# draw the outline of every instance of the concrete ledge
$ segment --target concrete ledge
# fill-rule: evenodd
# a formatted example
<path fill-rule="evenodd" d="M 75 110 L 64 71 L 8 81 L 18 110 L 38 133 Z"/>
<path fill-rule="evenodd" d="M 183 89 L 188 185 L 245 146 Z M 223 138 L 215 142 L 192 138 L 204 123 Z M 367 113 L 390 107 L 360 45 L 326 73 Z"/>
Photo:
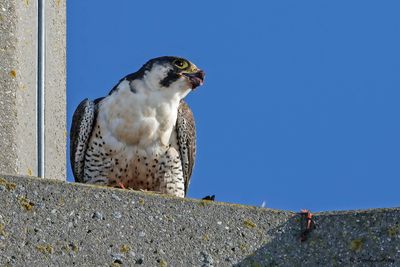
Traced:
<path fill-rule="evenodd" d="M 76 184 L 67 184 L 53 180 L 0 176 L 0 265 L 23 266 L 66 266 L 121 266 L 252 266 L 296 266 L 300 265 L 343 266 L 400 266 L 400 208 L 318 213 L 315 217 L 317 227 L 305 242 L 299 242 L 301 219 L 297 213 L 223 203 L 174 198 L 160 195 Z"/>

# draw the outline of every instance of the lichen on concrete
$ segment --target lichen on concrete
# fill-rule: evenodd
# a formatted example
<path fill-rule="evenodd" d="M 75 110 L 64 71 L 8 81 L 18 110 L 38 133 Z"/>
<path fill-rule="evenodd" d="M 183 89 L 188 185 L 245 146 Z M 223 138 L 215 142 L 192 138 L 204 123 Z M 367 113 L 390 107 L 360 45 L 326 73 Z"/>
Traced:
<path fill-rule="evenodd" d="M 6 238 L 8 234 L 7 233 L 5 230 L 5 225 L 2 223 L 0 223 L 0 236 L 3 236 L 1 237 Z"/>
<path fill-rule="evenodd" d="M 21 206 L 27 211 L 32 211 L 34 204 L 28 199 L 24 196 L 20 196 L 18 199 Z"/>
<path fill-rule="evenodd" d="M 363 244 L 363 240 L 361 239 L 355 239 L 351 241 L 350 244 L 350 248 L 351 250 L 356 252 L 360 250 L 361 249 Z"/>
<path fill-rule="evenodd" d="M 0 178 L 0 186 L 4 186 L 7 190 L 14 190 L 16 188 L 16 184 L 14 183 L 9 182 L 5 179 L 1 177 Z"/>
<path fill-rule="evenodd" d="M 243 223 L 246 227 L 252 229 L 250 228 L 255 228 L 256 226 L 256 224 L 250 220 L 247 219 L 243 221 Z"/>
<path fill-rule="evenodd" d="M 52 254 L 53 252 L 53 247 L 49 244 L 39 244 L 41 245 L 36 245 L 36 249 L 40 252 L 44 254 Z"/>
<path fill-rule="evenodd" d="M 129 245 L 125 244 L 123 244 L 120 248 L 120 252 L 122 253 L 126 253 L 125 254 L 129 252 L 131 249 Z"/>

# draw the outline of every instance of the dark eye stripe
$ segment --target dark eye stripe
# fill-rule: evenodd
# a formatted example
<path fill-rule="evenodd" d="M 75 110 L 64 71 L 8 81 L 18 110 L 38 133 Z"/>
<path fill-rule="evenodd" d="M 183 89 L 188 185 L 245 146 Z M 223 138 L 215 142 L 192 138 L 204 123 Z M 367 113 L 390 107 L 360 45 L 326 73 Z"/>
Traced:
<path fill-rule="evenodd" d="M 161 86 L 168 87 L 180 77 L 174 70 L 170 70 L 167 74 L 167 75 L 164 79 L 160 81 Z"/>

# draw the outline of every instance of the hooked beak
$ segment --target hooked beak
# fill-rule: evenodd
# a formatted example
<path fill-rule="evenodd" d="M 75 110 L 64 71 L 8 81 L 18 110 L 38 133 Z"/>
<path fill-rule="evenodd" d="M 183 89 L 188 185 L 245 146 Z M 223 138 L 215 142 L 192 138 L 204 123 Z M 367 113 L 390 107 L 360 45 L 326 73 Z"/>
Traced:
<path fill-rule="evenodd" d="M 193 91 L 196 87 L 197 87 L 202 85 L 204 81 L 205 73 L 204 71 L 200 70 L 199 71 L 192 73 L 181 73 L 186 77 L 187 77 L 191 85 Z"/>

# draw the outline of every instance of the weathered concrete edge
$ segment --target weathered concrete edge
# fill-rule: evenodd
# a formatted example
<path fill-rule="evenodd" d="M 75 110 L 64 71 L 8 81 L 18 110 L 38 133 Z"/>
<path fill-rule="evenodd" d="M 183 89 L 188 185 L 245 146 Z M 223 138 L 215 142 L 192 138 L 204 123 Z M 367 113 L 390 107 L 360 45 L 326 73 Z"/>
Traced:
<path fill-rule="evenodd" d="M 223 206 L 227 206 L 244 209 L 265 210 L 273 212 L 284 212 L 289 213 L 294 215 L 298 213 L 292 211 L 267 208 L 263 208 L 255 206 L 246 205 L 226 202 L 212 201 L 205 201 L 200 199 L 188 198 L 181 198 L 169 195 L 162 194 L 158 194 L 153 192 L 126 190 L 118 188 L 109 187 L 96 185 L 79 183 L 71 182 L 65 182 L 60 179 L 46 178 L 42 178 L 34 176 L 26 176 L 22 175 L 16 176 L 12 174 L 0 174 L 0 178 L 6 177 L 7 179 L 11 177 L 14 179 L 20 180 L 21 183 L 31 183 L 50 184 L 64 187 L 85 188 L 90 188 L 94 190 L 107 190 L 111 192 L 115 192 L 125 194 L 133 194 L 139 197 L 159 198 L 167 200 L 175 200 L 179 201 L 196 203 L 197 204 L 206 202 L 208 206 L 209 205 Z M 321 212 L 315 214 L 334 213 L 340 213 L 340 211 L 330 212 Z M 370 210 L 359 210 L 362 212 Z M 382 210 L 381 208 L 376 210 Z"/>
<path fill-rule="evenodd" d="M 56 179 L 42 178 L 34 176 L 26 176 L 22 175 L 16 176 L 12 174 L 0 174 L 0 178 L 5 177 L 12 177 L 15 179 L 21 179 L 21 183 L 37 183 L 50 184 L 69 187 L 86 188 L 91 188 L 94 190 L 104 190 L 104 189 L 116 192 L 134 194 L 138 195 L 140 197 L 149 197 L 162 198 L 168 200 L 173 199 L 186 202 L 201 203 L 205 200 L 190 198 L 179 198 L 174 196 L 150 192 L 127 190 L 116 188 L 87 184 L 78 183 L 70 182 L 65 182 L 60 179 Z M 329 215 L 347 215 L 356 213 L 360 214 L 375 213 L 384 213 L 391 210 L 396 209 L 400 209 L 400 205 L 399 207 L 377 208 L 364 209 L 344 210 L 337 210 L 317 212 L 313 213 L 314 216 Z M 234 203 L 215 201 L 207 201 L 208 205 L 213 205 L 228 206 L 245 209 L 251 209 L 272 211 L 281 212 L 286 212 L 290 213 L 294 215 L 300 213 L 296 211 L 274 209 L 270 208 L 264 208 L 260 207 Z"/>
<path fill-rule="evenodd" d="M 400 208 L 393 208 L 347 211 L 322 212 L 315 215 L 316 229 L 310 233 L 306 241 L 300 242 L 299 238 L 302 222 L 301 218 L 297 213 L 234 204 L 175 198 L 163 195 L 77 184 L 66 184 L 58 181 L 38 179 L 31 177 L 0 176 L 0 205 L 5 205 L 0 208 L 0 237 L 0 263 L 8 263 L 19 266 L 27 263 L 42 264 L 82 264 L 89 263 L 107 266 L 114 264 L 130 265 L 141 263 L 145 266 L 162 266 L 165 262 L 172 266 L 228 266 L 268 266 L 272 265 L 287 266 L 301 264 L 332 266 L 352 265 L 371 266 L 378 264 L 382 266 L 397 266 L 400 262 Z M 132 252 L 125 252 L 129 246 Z"/>

